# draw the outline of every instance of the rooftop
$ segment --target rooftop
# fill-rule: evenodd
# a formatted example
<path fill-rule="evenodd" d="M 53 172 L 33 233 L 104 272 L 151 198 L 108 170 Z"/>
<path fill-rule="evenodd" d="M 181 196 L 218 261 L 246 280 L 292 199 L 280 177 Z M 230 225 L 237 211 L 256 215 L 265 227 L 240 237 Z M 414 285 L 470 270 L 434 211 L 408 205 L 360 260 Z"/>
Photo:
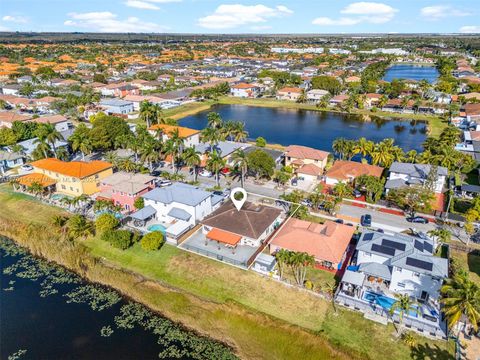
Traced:
<path fill-rule="evenodd" d="M 65 162 L 58 159 L 52 158 L 47 158 L 32 162 L 31 165 L 37 168 L 49 171 L 76 178 L 84 178 L 98 173 L 105 170 L 112 168 L 112 164 L 104 161 L 95 160 L 90 162 L 78 161 Z"/>
<path fill-rule="evenodd" d="M 182 138 L 187 138 L 197 134 L 201 132 L 198 130 L 193 129 L 185 127 L 163 124 L 155 124 L 150 127 L 149 130 L 154 131 L 159 130 L 161 131 L 168 136 L 172 134 L 174 131 L 178 129 L 179 136 Z"/>
<path fill-rule="evenodd" d="M 190 206 L 195 206 L 199 204 L 203 201 L 212 196 L 212 193 L 202 190 L 194 186 L 182 183 L 175 183 L 171 185 L 163 188 L 156 188 L 146 194 L 142 195 L 143 198 L 166 204 L 174 202 Z"/>
<path fill-rule="evenodd" d="M 329 170 L 327 171 L 326 176 L 329 178 L 340 180 L 346 180 L 358 177 L 362 175 L 368 175 L 378 177 L 382 175 L 384 168 L 377 166 L 350 161 L 337 160 Z"/>
<path fill-rule="evenodd" d="M 299 159 L 303 159 L 320 160 L 322 161 L 328 157 L 329 153 L 325 151 L 320 150 L 304 146 L 296 145 L 291 145 L 286 148 L 286 156 Z"/>
<path fill-rule="evenodd" d="M 145 174 L 136 174 L 120 171 L 102 180 L 102 183 L 110 186 L 116 191 L 118 191 L 133 195 L 149 187 L 148 184 L 155 180 L 155 177 Z"/>

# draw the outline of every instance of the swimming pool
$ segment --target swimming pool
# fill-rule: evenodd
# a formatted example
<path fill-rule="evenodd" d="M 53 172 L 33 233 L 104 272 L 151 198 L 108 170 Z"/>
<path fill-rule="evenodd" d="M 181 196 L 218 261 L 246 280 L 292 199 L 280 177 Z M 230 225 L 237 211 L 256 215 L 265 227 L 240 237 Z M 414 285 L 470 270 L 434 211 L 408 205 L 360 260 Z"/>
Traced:
<path fill-rule="evenodd" d="M 108 214 L 115 215 L 113 216 L 119 220 L 120 220 L 124 217 L 123 216 L 121 213 L 109 211 L 110 210 L 99 210 L 101 211 L 96 211 L 95 214 L 97 216 L 104 214 Z"/>
<path fill-rule="evenodd" d="M 367 290 L 364 294 L 363 299 L 368 302 L 372 305 L 374 304 L 379 305 L 386 310 L 389 311 L 394 303 L 398 300 L 378 294 L 368 291 Z M 418 317 L 418 314 L 414 311 L 410 311 L 409 314 L 410 317 Z"/>
<path fill-rule="evenodd" d="M 166 232 L 166 227 L 161 224 L 154 224 L 147 227 L 148 232 L 149 231 L 159 231 L 163 233 L 164 235 Z"/>

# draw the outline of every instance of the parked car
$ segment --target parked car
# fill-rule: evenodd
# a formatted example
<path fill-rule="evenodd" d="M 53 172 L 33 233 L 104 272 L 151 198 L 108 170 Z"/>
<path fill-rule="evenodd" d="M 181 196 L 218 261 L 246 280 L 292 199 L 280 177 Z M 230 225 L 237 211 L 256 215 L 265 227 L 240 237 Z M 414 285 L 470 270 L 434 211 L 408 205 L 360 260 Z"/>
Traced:
<path fill-rule="evenodd" d="M 363 195 L 362 194 L 359 190 L 355 189 L 353 191 L 353 195 L 355 198 L 359 198 Z"/>
<path fill-rule="evenodd" d="M 293 178 L 291 181 L 291 185 L 293 186 L 297 186 L 298 185 L 298 181 L 297 178 Z"/>
<path fill-rule="evenodd" d="M 229 195 L 230 191 L 226 190 L 224 191 L 213 191 L 212 193 L 215 195 L 220 196 L 224 198 L 227 198 Z"/>
<path fill-rule="evenodd" d="M 149 175 L 157 177 L 161 175 L 161 172 L 157 170 L 155 170 L 149 173 L 151 174 Z"/>
<path fill-rule="evenodd" d="M 157 182 L 157 186 L 160 187 L 164 187 L 172 185 L 172 182 L 171 181 L 166 179 L 162 179 Z"/>
<path fill-rule="evenodd" d="M 33 169 L 34 168 L 30 165 L 26 164 L 22 165 L 21 164 L 20 169 L 23 171 L 32 171 Z"/>
<path fill-rule="evenodd" d="M 428 223 L 428 219 L 424 217 L 420 216 L 416 216 L 414 217 L 408 217 L 405 219 L 409 222 L 414 223 L 419 223 L 426 224 Z"/>
<path fill-rule="evenodd" d="M 199 175 L 203 177 L 211 177 L 213 176 L 212 172 L 209 171 L 205 169 L 203 169 L 203 170 L 199 172 Z"/>
<path fill-rule="evenodd" d="M 339 224 L 344 224 L 344 220 L 342 219 L 336 219 L 335 222 Z"/>
<path fill-rule="evenodd" d="M 312 202 L 310 201 L 311 200 L 305 199 L 301 201 L 301 205 L 309 207 L 312 207 Z"/>
<path fill-rule="evenodd" d="M 364 214 L 366 215 L 362 215 L 360 221 L 362 226 L 366 227 L 370 227 L 372 224 L 372 218 L 370 214 Z"/>

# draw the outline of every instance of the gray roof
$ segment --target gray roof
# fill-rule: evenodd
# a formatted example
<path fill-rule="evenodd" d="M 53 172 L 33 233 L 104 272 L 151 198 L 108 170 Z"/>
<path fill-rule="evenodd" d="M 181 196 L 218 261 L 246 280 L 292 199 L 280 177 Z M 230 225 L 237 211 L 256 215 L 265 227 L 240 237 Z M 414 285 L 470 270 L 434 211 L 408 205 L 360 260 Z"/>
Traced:
<path fill-rule="evenodd" d="M 433 255 L 434 247 L 433 241 L 397 233 L 392 235 L 373 231 L 367 231 L 362 234 L 357 245 L 357 250 L 378 255 L 386 259 L 382 264 L 389 267 L 394 266 L 407 269 L 416 272 L 426 274 L 437 277 L 444 278 L 448 276 L 448 260 Z M 431 269 L 410 265 L 418 262 L 431 264 Z"/>
<path fill-rule="evenodd" d="M 175 183 L 170 186 L 162 188 L 156 188 L 146 194 L 142 195 L 143 198 L 166 204 L 169 204 L 175 202 L 190 206 L 196 206 L 206 199 L 213 195 L 209 192 L 205 191 L 191 185 L 180 183 Z"/>
<path fill-rule="evenodd" d="M 100 102 L 101 105 L 108 106 L 122 106 L 133 105 L 133 102 L 129 101 L 122 100 L 118 99 L 102 99 Z"/>
<path fill-rule="evenodd" d="M 403 187 L 407 185 L 406 181 L 405 181 L 401 179 L 394 179 L 392 180 L 388 179 L 385 184 L 385 188 L 388 189 L 395 189 Z"/>
<path fill-rule="evenodd" d="M 391 267 L 390 269 L 388 265 L 376 263 L 372 262 L 368 262 L 370 263 L 361 263 L 358 270 L 368 275 L 373 275 L 371 276 L 379 277 L 388 281 L 392 280 L 391 279 Z"/>
<path fill-rule="evenodd" d="M 16 152 L 12 152 L 4 151 L 0 150 L 0 161 L 10 161 L 20 159 L 24 157 L 24 155 L 20 153 Z"/>
<path fill-rule="evenodd" d="M 362 286 L 365 278 L 365 276 L 363 273 L 355 272 L 350 270 L 346 270 L 342 278 L 342 282 L 345 282 L 353 285 Z"/>
<path fill-rule="evenodd" d="M 139 220 L 145 220 L 152 216 L 156 213 L 156 210 L 151 206 L 149 205 L 135 212 L 130 215 L 133 218 Z"/>
<path fill-rule="evenodd" d="M 212 194 L 212 196 L 211 200 L 212 206 L 213 206 L 224 200 L 224 197 L 219 195 Z"/>
<path fill-rule="evenodd" d="M 174 207 L 168 212 L 168 216 L 170 216 L 180 220 L 188 221 L 191 217 L 191 214 L 184 210 L 176 207 Z"/>
<path fill-rule="evenodd" d="M 228 141 L 221 141 L 216 145 L 214 147 L 218 154 L 219 154 L 223 157 L 225 157 L 229 155 L 239 148 L 243 148 L 248 147 L 248 144 Z M 201 143 L 196 146 L 197 150 L 202 153 L 211 152 L 212 150 L 211 145 L 208 143 Z"/>
<path fill-rule="evenodd" d="M 257 150 L 261 150 L 265 152 L 276 162 L 278 162 L 276 161 L 284 155 L 283 151 L 276 150 L 272 149 L 264 148 L 255 146 L 251 146 L 244 150 L 246 154 L 248 154 L 253 151 Z"/>
<path fill-rule="evenodd" d="M 480 186 L 476 185 L 464 184 L 461 187 L 461 191 L 468 192 L 476 193 L 480 193 Z"/>
<path fill-rule="evenodd" d="M 431 170 L 431 165 L 427 164 L 415 164 L 409 163 L 393 162 L 390 168 L 390 172 L 393 172 L 402 174 L 406 174 L 412 177 L 426 179 Z M 448 169 L 444 167 L 438 166 L 437 171 L 438 176 L 448 176 Z"/>

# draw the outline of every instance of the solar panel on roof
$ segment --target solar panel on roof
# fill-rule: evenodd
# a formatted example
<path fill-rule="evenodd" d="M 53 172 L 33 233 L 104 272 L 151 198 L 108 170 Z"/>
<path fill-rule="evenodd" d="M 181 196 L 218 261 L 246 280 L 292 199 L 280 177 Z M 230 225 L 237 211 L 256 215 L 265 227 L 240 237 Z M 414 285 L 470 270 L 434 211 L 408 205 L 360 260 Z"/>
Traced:
<path fill-rule="evenodd" d="M 424 248 L 427 252 L 432 253 L 433 253 L 433 245 L 430 243 L 426 241 L 424 241 Z"/>
<path fill-rule="evenodd" d="M 416 239 L 414 245 L 415 249 L 416 249 L 422 252 L 424 251 L 424 247 L 423 242 L 421 242 L 417 240 Z"/>
<path fill-rule="evenodd" d="M 395 249 L 393 248 L 380 245 L 376 244 L 373 244 L 371 248 L 372 252 L 373 251 L 387 255 L 394 256 L 395 254 Z"/>
<path fill-rule="evenodd" d="M 384 246 L 392 248 L 403 251 L 405 251 L 405 249 L 406 245 L 403 243 L 401 243 L 393 241 L 386 239 L 382 239 L 382 246 Z"/>
<path fill-rule="evenodd" d="M 430 271 L 433 269 L 433 265 L 432 263 L 409 257 L 407 257 L 406 262 L 406 264 L 411 266 L 426 270 Z"/>
<path fill-rule="evenodd" d="M 373 233 L 368 233 L 364 235 L 363 239 L 367 241 L 372 240 L 374 235 Z"/>

